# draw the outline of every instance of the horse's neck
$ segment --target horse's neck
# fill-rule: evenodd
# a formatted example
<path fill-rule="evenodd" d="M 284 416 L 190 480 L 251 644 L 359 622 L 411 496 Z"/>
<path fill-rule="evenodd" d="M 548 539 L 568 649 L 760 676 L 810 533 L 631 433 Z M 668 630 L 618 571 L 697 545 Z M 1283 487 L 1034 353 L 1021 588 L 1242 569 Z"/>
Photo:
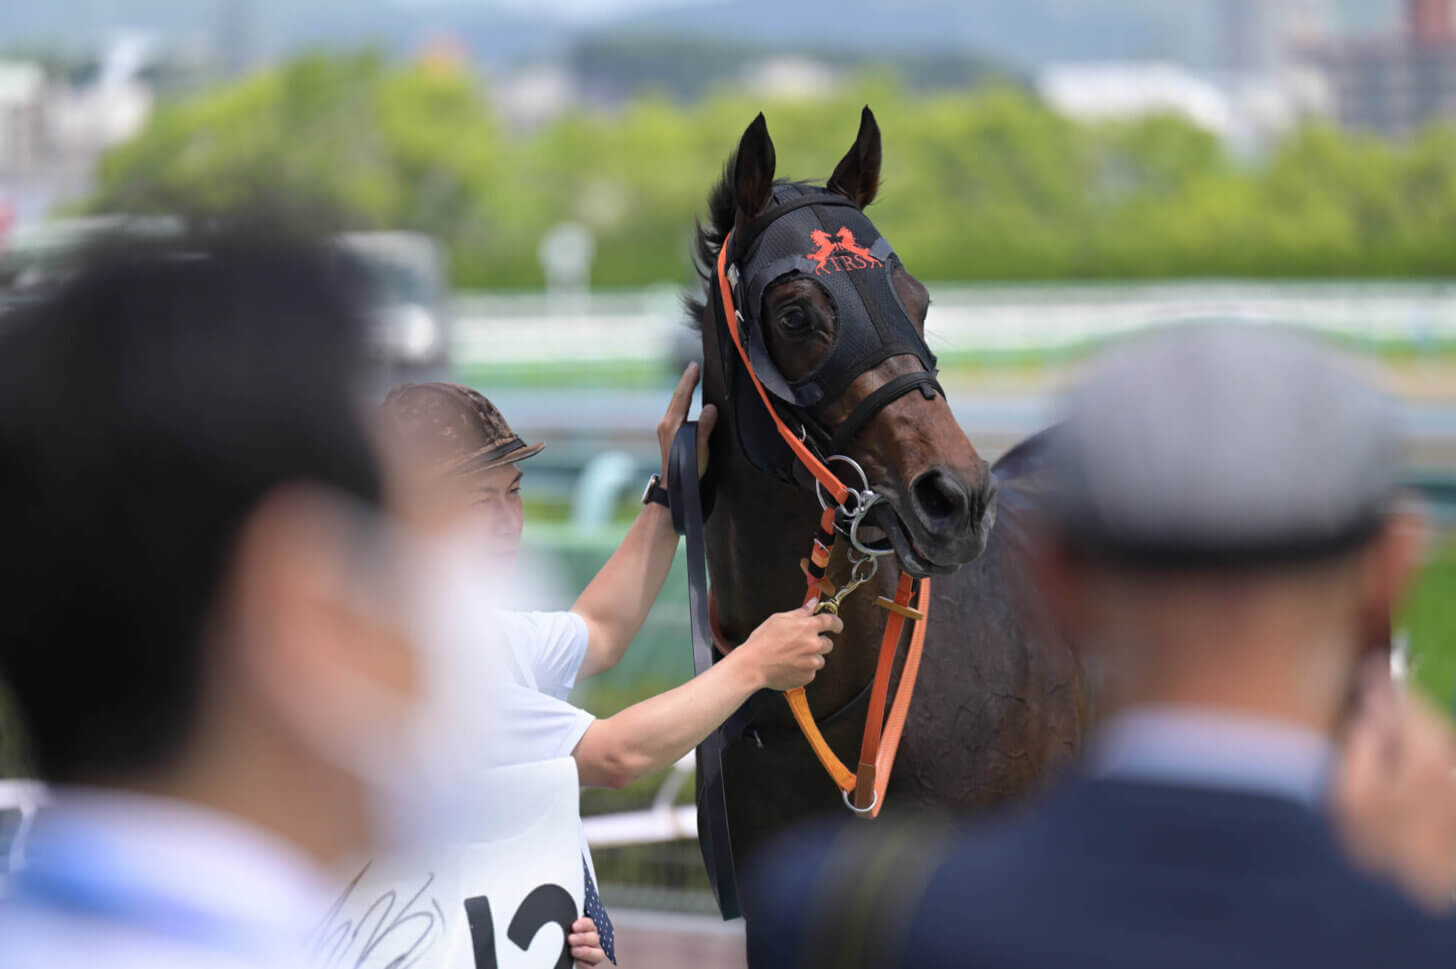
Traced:
<path fill-rule="evenodd" d="M 806 582 L 797 563 L 807 554 L 817 526 L 814 498 L 764 476 L 735 453 L 728 456 L 717 476 L 719 481 L 715 509 L 707 525 L 707 553 L 714 598 L 722 630 L 730 642 L 742 642 L 768 615 L 794 608 L 802 601 Z"/>
<path fill-rule="evenodd" d="M 722 633 L 729 643 L 741 643 L 770 615 L 799 607 L 803 599 L 806 581 L 799 563 L 809 554 L 821 512 L 812 492 L 783 484 L 750 466 L 736 447 L 716 447 L 713 459 L 719 484 L 715 509 L 707 525 L 707 555 L 715 605 Z M 897 571 L 893 565 L 846 600 L 840 611 L 846 630 L 836 638 L 836 651 L 809 689 L 811 707 L 822 717 L 853 699 L 873 676 L 876 649 L 885 620 L 885 612 L 873 606 L 874 595 L 888 591 Z M 847 542 L 836 543 L 827 578 L 838 587 L 848 578 Z M 724 426 L 714 441 L 733 441 L 731 427 Z"/>

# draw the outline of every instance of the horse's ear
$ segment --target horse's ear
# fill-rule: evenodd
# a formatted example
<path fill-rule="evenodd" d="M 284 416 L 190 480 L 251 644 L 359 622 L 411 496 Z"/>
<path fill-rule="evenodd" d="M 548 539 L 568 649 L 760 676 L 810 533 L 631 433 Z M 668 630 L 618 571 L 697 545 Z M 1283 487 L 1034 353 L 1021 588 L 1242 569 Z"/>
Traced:
<path fill-rule="evenodd" d="M 860 125 L 855 143 L 839 163 L 827 184 L 829 189 L 845 196 L 853 201 L 861 208 L 867 207 L 875 198 L 879 187 L 882 158 L 880 130 L 870 108 L 865 106 L 862 112 Z"/>
<path fill-rule="evenodd" d="M 761 213 L 768 205 L 772 197 L 776 160 L 775 151 L 763 113 L 759 113 L 743 134 L 736 153 L 733 177 L 739 218 L 751 219 Z"/>

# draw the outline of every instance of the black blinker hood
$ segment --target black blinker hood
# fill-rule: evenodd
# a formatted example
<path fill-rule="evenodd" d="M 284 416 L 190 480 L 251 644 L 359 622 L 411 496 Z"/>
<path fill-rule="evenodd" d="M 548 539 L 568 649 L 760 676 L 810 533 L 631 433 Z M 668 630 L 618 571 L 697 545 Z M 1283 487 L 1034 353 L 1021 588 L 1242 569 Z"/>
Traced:
<path fill-rule="evenodd" d="M 801 431 L 807 442 L 824 456 L 841 452 L 879 410 L 916 388 L 929 400 L 942 391 L 936 379 L 936 361 L 895 292 L 891 273 L 898 260 L 886 240 L 853 202 L 835 193 L 793 185 L 777 186 L 771 207 L 729 240 L 728 273 L 745 355 L 786 425 Z M 834 306 L 838 327 L 831 349 L 812 373 L 792 382 L 779 371 L 768 351 L 760 317 L 764 295 L 773 284 L 795 278 L 811 278 L 825 290 Z M 793 484 L 800 465 L 762 405 L 747 369 L 741 365 L 723 313 L 719 279 L 714 273 L 711 298 L 728 395 L 740 447 L 754 466 Z M 870 394 L 838 428 L 825 428 L 814 413 L 819 405 L 838 399 L 855 379 L 895 355 L 914 355 L 925 369 L 893 379 Z"/>

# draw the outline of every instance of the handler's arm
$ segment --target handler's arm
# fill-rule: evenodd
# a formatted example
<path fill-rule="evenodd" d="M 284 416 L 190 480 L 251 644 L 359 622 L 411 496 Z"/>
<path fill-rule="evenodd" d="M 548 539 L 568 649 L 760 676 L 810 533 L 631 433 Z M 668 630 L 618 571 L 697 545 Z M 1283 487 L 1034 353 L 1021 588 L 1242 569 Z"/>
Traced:
<path fill-rule="evenodd" d="M 571 608 L 588 626 L 588 647 L 577 677 L 578 681 L 613 668 L 640 630 L 668 575 L 678 542 L 668 509 L 656 503 L 645 506 L 625 539 Z M 696 363 L 686 370 L 657 429 L 663 457 L 664 481 L 668 454 L 676 431 L 686 417 L 699 374 Z M 710 404 L 701 414 L 699 437 L 699 474 L 706 466 L 707 442 L 716 418 L 716 409 Z"/>
<path fill-rule="evenodd" d="M 613 668 L 641 628 L 667 577 L 678 543 L 678 537 L 672 526 L 669 509 L 657 504 L 649 504 L 643 508 L 622 544 L 594 578 L 571 609 L 587 623 L 588 647 L 577 677 L 578 681 Z"/>
<path fill-rule="evenodd" d="M 771 616 L 741 647 L 689 682 L 591 724 L 573 752 L 582 786 L 624 787 L 639 777 L 670 766 L 699 744 L 759 688 L 783 690 L 807 684 L 824 664 L 824 658 L 833 646 L 825 634 L 842 630 L 839 618 L 805 608 Z"/>

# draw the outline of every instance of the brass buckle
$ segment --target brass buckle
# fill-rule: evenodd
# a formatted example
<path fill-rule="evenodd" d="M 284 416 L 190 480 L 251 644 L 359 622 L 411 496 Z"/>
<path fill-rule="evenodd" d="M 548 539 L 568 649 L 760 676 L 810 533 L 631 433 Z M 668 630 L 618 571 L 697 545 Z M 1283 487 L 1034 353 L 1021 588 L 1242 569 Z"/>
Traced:
<path fill-rule="evenodd" d="M 885 596 L 878 596 L 873 604 L 879 607 L 914 621 L 924 621 L 926 617 L 924 613 L 907 605 L 903 605 L 895 600 Z"/>

